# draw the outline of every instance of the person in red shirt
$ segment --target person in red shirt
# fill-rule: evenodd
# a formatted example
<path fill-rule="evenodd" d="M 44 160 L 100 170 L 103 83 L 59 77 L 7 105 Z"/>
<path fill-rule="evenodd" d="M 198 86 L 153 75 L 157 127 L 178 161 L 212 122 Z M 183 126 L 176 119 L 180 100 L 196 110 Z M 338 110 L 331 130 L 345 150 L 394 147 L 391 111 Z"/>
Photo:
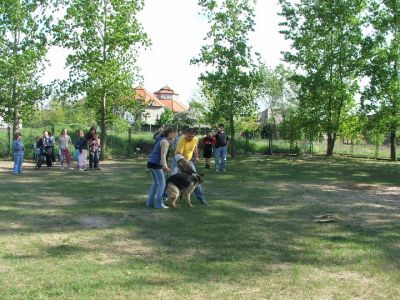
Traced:
<path fill-rule="evenodd" d="M 211 131 L 208 130 L 202 140 L 203 150 L 203 158 L 205 158 L 206 162 L 206 166 L 204 167 L 210 169 L 210 161 L 212 156 L 213 150 L 214 145 L 215 147 L 215 138 L 211 135 Z"/>

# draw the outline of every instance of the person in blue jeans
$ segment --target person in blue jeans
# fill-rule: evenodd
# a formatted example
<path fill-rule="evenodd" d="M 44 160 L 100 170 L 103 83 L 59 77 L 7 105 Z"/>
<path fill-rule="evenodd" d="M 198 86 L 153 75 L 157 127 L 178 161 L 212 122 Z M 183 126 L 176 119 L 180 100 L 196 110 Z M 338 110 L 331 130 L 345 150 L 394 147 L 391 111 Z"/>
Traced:
<path fill-rule="evenodd" d="M 225 132 L 223 124 L 219 124 L 218 127 L 217 132 L 214 136 L 215 140 L 215 146 L 214 150 L 215 158 L 215 169 L 217 172 L 221 171 L 225 172 L 226 170 L 227 151 L 229 140 L 229 139 Z"/>
<path fill-rule="evenodd" d="M 24 173 L 23 172 L 22 165 L 23 164 L 24 152 L 24 145 L 21 139 L 22 135 L 19 133 L 15 133 L 15 138 L 13 142 L 14 161 L 14 165 L 13 172 L 15 175 Z"/>
<path fill-rule="evenodd" d="M 198 150 L 198 139 L 196 135 L 197 134 L 194 128 L 189 128 L 183 136 L 180 139 L 175 150 L 174 155 L 174 159 L 171 165 L 172 170 L 171 175 L 178 173 L 179 171 L 178 163 L 180 159 L 186 159 L 190 165 L 193 171 L 196 172 L 195 163 L 199 163 Z M 199 183 L 194 190 L 194 193 L 199 202 L 203 205 L 208 205 L 201 185 Z"/>
<path fill-rule="evenodd" d="M 150 170 L 152 178 L 152 183 L 146 203 L 146 207 L 150 207 L 153 206 L 158 209 L 163 209 L 168 208 L 163 201 L 163 195 L 165 187 L 165 179 L 164 172 L 168 173 L 171 171 L 167 164 L 167 154 L 169 146 L 169 142 L 174 138 L 175 132 L 174 128 L 166 128 L 160 135 L 157 139 L 150 154 L 148 159 L 147 166 Z"/>

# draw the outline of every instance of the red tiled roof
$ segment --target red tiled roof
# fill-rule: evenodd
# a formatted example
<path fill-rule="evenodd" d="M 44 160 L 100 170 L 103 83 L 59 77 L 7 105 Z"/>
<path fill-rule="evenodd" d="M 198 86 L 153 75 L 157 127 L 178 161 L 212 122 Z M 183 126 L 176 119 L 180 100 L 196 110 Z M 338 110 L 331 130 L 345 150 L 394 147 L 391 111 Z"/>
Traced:
<path fill-rule="evenodd" d="M 179 95 L 173 91 L 175 90 L 173 90 L 168 86 L 167 85 L 165 86 L 159 90 L 153 93 L 156 94 L 170 94 Z"/>
<path fill-rule="evenodd" d="M 154 94 L 150 92 L 144 88 L 140 86 L 139 86 L 135 88 L 135 99 L 145 101 L 146 104 L 150 104 L 153 106 L 166 107 L 170 109 L 174 112 L 180 112 L 187 111 L 187 110 L 186 106 L 179 102 L 175 100 L 171 99 L 160 99 Z M 169 94 L 173 93 L 175 95 L 179 95 L 175 93 L 174 92 L 174 91 L 167 86 L 166 86 L 159 91 L 164 90 L 163 94 Z M 170 93 L 165 91 L 170 90 Z M 159 92 L 154 92 L 157 93 Z"/>
<path fill-rule="evenodd" d="M 144 88 L 140 86 L 139 86 L 135 88 L 135 99 L 144 101 L 146 104 L 150 104 L 153 106 L 157 106 L 164 107 L 165 105 L 153 94 Z"/>
<path fill-rule="evenodd" d="M 180 112 L 187 111 L 187 108 L 182 104 L 175 100 L 169 99 L 160 99 L 160 100 L 164 105 L 170 109 L 175 112 Z"/>

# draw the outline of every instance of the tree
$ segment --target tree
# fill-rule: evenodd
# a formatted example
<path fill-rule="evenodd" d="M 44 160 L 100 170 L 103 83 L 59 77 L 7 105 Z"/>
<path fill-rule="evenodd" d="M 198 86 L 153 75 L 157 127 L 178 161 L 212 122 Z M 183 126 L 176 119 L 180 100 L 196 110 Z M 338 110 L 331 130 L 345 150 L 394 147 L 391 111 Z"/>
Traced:
<path fill-rule="evenodd" d="M 271 70 L 263 64 L 260 68 L 260 75 L 261 81 L 257 91 L 259 97 L 265 104 L 268 110 L 268 116 L 264 128 L 267 134 L 267 137 L 269 141 L 269 149 L 268 153 L 272 154 L 272 141 L 274 136 L 276 136 L 276 131 L 278 119 L 285 120 L 287 113 L 291 113 L 298 108 L 298 88 L 295 83 L 291 79 L 294 75 L 291 70 L 287 69 L 281 64 L 273 70 Z"/>
<path fill-rule="evenodd" d="M 366 37 L 364 45 L 365 55 L 367 61 L 365 65 L 365 74 L 369 79 L 369 86 L 365 89 L 363 97 L 365 109 L 382 117 L 382 121 L 390 133 L 390 157 L 392 161 L 396 160 L 396 133 L 400 123 L 400 3 L 396 0 L 370 0 L 370 14 L 369 19 L 372 25 L 372 34 Z"/>
<path fill-rule="evenodd" d="M 0 60 L 0 114 L 8 124 L 12 124 L 12 133 L 14 135 L 22 119 L 26 116 L 32 113 L 35 107 L 35 103 L 45 97 L 46 91 L 45 87 L 38 82 L 43 69 L 43 63 L 47 50 L 47 45 L 46 30 L 48 26 L 49 19 L 44 12 L 46 8 L 46 1 L 32 0 L 2 0 L 0 3 L 0 51 L 1 55 Z"/>
<path fill-rule="evenodd" d="M 354 145 L 354 144 L 356 140 L 362 133 L 365 126 L 366 119 L 365 115 L 358 114 L 354 113 L 349 113 L 344 116 L 344 117 L 340 127 L 340 133 L 342 138 L 345 139 L 350 139 L 351 146 L 350 151 L 350 155 L 353 155 Z"/>
<path fill-rule="evenodd" d="M 211 106 L 208 99 L 201 90 L 194 93 L 189 101 L 189 111 L 190 111 L 193 118 L 197 118 L 196 122 L 203 125 L 216 123 L 211 119 L 210 108 Z"/>
<path fill-rule="evenodd" d="M 257 119 L 257 115 L 252 115 L 254 116 L 249 116 L 241 119 L 238 124 L 239 131 L 240 129 L 241 131 L 241 135 L 244 135 L 246 140 L 245 145 L 245 154 L 249 153 L 248 152 L 249 144 L 249 140 L 252 134 L 253 134 L 260 129 L 260 124 L 259 124 Z"/>
<path fill-rule="evenodd" d="M 173 122 L 177 127 L 182 128 L 187 128 L 194 127 L 197 123 L 198 125 L 199 116 L 198 112 L 192 109 L 190 109 L 187 111 L 179 112 L 175 113 L 174 119 Z"/>
<path fill-rule="evenodd" d="M 159 118 L 156 122 L 156 125 L 161 126 L 170 125 L 173 123 L 174 117 L 174 113 L 171 109 L 165 108 L 163 112 L 161 114 Z"/>
<path fill-rule="evenodd" d="M 204 93 L 209 98 L 211 105 L 210 109 L 213 119 L 224 120 L 228 125 L 228 130 L 230 137 L 231 156 L 235 155 L 235 145 L 234 140 L 236 119 L 254 114 L 257 107 L 255 99 L 255 87 L 258 82 L 258 69 L 253 62 L 253 54 L 248 42 L 248 34 L 254 30 L 254 0 L 199 0 L 198 4 L 202 7 L 204 15 L 208 18 L 211 28 L 205 39 L 209 43 L 202 46 L 199 57 L 192 59 L 192 63 L 203 64 L 210 69 L 200 75 L 200 79 Z"/>
<path fill-rule="evenodd" d="M 363 20 L 361 16 L 365 9 L 365 0 L 307 0 L 293 5 L 290 0 L 280 0 L 282 7 L 282 15 L 287 19 L 281 25 L 286 28 L 281 31 L 287 39 L 292 40 L 292 50 L 285 53 L 284 57 L 286 61 L 296 66 L 298 72 L 294 78 L 300 86 L 300 107 L 303 113 L 314 117 L 307 121 L 312 121 L 311 126 L 321 128 L 327 136 L 327 155 L 332 155 L 337 135 L 344 112 L 344 110 L 353 99 L 355 94 L 358 90 L 358 77 L 361 66 L 361 49 Z"/>
<path fill-rule="evenodd" d="M 55 43 L 75 52 L 67 57 L 67 65 L 70 69 L 70 77 L 67 87 L 67 92 L 79 96 L 85 95 L 89 106 L 96 111 L 96 117 L 101 126 L 101 158 L 104 159 L 107 140 L 107 125 L 112 123 L 116 111 L 123 110 L 126 105 L 131 105 L 137 101 L 131 101 L 133 86 L 139 78 L 139 71 L 136 65 L 137 51 L 140 46 L 149 46 L 149 41 L 135 16 L 143 7 L 144 0 L 65 0 L 61 1 L 66 7 L 66 14 L 55 27 Z"/>

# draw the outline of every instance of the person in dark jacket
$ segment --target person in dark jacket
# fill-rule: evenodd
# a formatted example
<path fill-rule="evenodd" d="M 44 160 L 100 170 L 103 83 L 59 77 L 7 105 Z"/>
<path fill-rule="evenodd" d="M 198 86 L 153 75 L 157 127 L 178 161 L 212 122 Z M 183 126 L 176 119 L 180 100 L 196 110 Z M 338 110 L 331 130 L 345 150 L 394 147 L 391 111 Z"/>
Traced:
<path fill-rule="evenodd" d="M 84 134 L 82 130 L 80 130 L 76 133 L 79 133 L 74 145 L 75 149 L 75 150 L 79 152 L 78 163 L 78 170 L 81 171 L 85 171 L 87 155 L 87 141 Z"/>
<path fill-rule="evenodd" d="M 97 136 L 97 131 L 95 126 L 91 126 L 93 127 L 90 127 L 89 132 L 86 133 L 85 136 L 84 136 L 88 144 L 88 146 L 89 148 L 93 140 L 95 140 L 95 136 Z M 95 163 L 94 161 L 96 157 L 92 156 L 94 155 L 89 155 L 89 166 L 92 167 Z M 96 165 L 98 165 L 98 161 L 99 157 L 97 157 L 97 161 Z M 100 148 L 99 149 L 99 150 L 97 154 L 99 154 Z"/>
<path fill-rule="evenodd" d="M 227 151 L 229 139 L 226 134 L 224 129 L 224 125 L 219 123 L 218 127 L 217 132 L 214 136 L 215 140 L 215 146 L 214 150 L 215 154 L 215 169 L 217 172 L 220 171 L 225 172 L 226 170 Z"/>
<path fill-rule="evenodd" d="M 40 169 L 43 163 L 44 159 L 48 168 L 52 166 L 52 161 L 51 159 L 52 151 L 54 144 L 53 139 L 51 139 L 49 135 L 49 131 L 45 130 L 43 133 L 43 137 L 38 141 L 38 145 L 40 148 L 40 157 L 37 162 L 35 169 Z"/>

